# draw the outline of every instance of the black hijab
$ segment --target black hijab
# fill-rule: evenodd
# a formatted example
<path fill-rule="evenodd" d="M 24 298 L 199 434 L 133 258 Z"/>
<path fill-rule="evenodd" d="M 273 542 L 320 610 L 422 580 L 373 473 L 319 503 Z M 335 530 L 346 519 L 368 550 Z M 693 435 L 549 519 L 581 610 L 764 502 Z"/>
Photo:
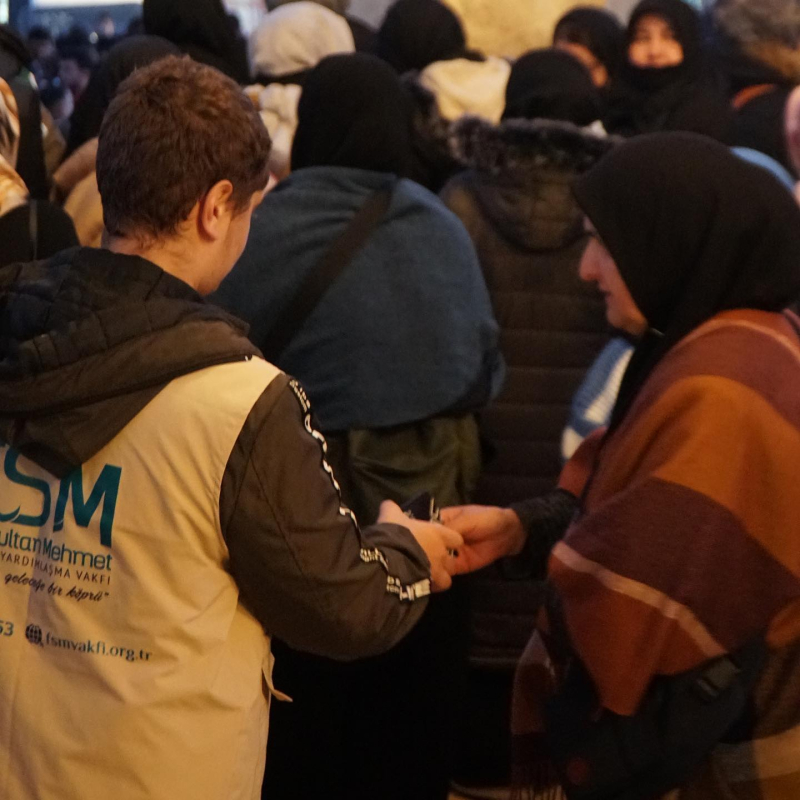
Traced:
<path fill-rule="evenodd" d="M 728 148 L 705 137 L 683 133 L 645 135 L 615 149 L 574 183 L 574 195 L 612 256 L 631 295 L 652 328 L 637 344 L 612 416 L 611 428 L 618 426 L 649 374 L 674 345 L 703 323 L 723 310 L 750 309 L 779 312 L 800 297 L 800 210 L 791 194 L 769 173 L 734 156 Z"/>
<path fill-rule="evenodd" d="M 625 58 L 626 38 L 625 29 L 613 14 L 602 9 L 591 7 L 580 7 L 572 10 L 563 16 L 556 26 L 553 39 L 554 43 L 562 41 L 580 45 L 588 49 L 600 63 L 604 65 L 611 79 L 616 75 Z"/>
<path fill-rule="evenodd" d="M 466 55 L 466 38 L 460 22 L 456 15 L 439 0 L 399 0 L 389 10 L 378 33 L 377 55 L 388 63 L 401 75 L 410 71 L 420 71 L 435 62 L 455 59 Z"/>
<path fill-rule="evenodd" d="M 22 69 L 31 67 L 31 55 L 26 44 L 15 30 L 4 23 L 0 28 L 0 77 L 8 81 L 17 76 Z"/>
<path fill-rule="evenodd" d="M 337 166 L 406 175 L 410 165 L 410 102 L 396 73 L 385 63 L 376 57 L 364 54 L 331 55 L 323 60 L 308 74 L 298 108 L 298 124 L 292 149 L 291 164 L 293 170 L 316 166 Z"/>
<path fill-rule="evenodd" d="M 629 135 L 662 131 L 687 131 L 707 135 L 726 142 L 730 134 L 731 114 L 724 86 L 714 66 L 706 54 L 700 17 L 684 0 L 642 0 L 632 12 L 627 33 L 627 45 L 632 42 L 638 21 L 647 16 L 657 16 L 668 22 L 683 49 L 684 59 L 679 65 L 663 68 L 644 68 L 633 65 L 626 54 L 618 80 L 612 88 L 607 126 L 610 132 Z"/>
<path fill-rule="evenodd" d="M 627 31 L 627 47 L 632 43 L 638 22 L 644 17 L 655 16 L 664 20 L 669 24 L 682 47 L 684 56 L 682 63 L 672 67 L 660 68 L 643 68 L 635 66 L 627 58 L 624 72 L 626 79 L 636 88 L 649 92 L 659 91 L 675 84 L 691 80 L 698 76 L 704 65 L 704 53 L 702 29 L 700 18 L 696 11 L 683 0 L 642 0 L 632 12 Z"/>
<path fill-rule="evenodd" d="M 244 84 L 249 81 L 249 68 L 245 42 L 235 34 L 221 0 L 143 0 L 143 21 L 147 34 L 161 37 L 170 41 L 195 60 L 218 69 L 239 83 Z"/>
<path fill-rule="evenodd" d="M 69 142 L 67 153 L 69 155 L 86 142 L 98 136 L 104 116 L 120 84 L 137 69 L 170 55 L 181 55 L 177 46 L 162 38 L 154 36 L 132 36 L 117 43 L 110 49 L 106 58 L 94 72 L 86 89 L 79 101 L 71 119 Z"/>
<path fill-rule="evenodd" d="M 530 52 L 520 57 L 513 66 L 506 91 L 506 105 L 503 118 L 546 119 L 568 121 L 580 126 L 587 126 L 598 120 L 601 115 L 600 95 L 587 69 L 573 55 L 554 49 L 544 49 Z"/>

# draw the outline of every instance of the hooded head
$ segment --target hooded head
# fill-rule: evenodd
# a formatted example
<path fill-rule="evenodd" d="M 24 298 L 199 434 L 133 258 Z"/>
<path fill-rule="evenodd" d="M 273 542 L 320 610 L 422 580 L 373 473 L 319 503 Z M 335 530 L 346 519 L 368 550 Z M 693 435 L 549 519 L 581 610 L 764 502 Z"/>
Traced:
<path fill-rule="evenodd" d="M 513 66 L 506 90 L 506 106 L 503 118 L 547 119 L 571 122 L 581 127 L 590 125 L 601 117 L 601 107 L 598 91 L 587 69 L 573 55 L 554 49 L 535 50 L 522 56 Z"/>
<path fill-rule="evenodd" d="M 133 36 L 124 39 L 112 47 L 104 60 L 94 73 L 73 114 L 70 127 L 69 153 L 99 135 L 103 118 L 119 86 L 137 69 L 148 65 L 169 55 L 179 55 L 180 51 L 177 46 L 162 38 L 154 36 Z"/>
<path fill-rule="evenodd" d="M 703 65 L 703 44 L 700 17 L 684 0 L 642 0 L 632 12 L 627 31 L 627 60 L 625 71 L 628 80 L 639 88 L 650 90 L 656 90 L 697 75 Z"/>
<path fill-rule="evenodd" d="M 411 149 L 410 138 L 411 116 L 410 102 L 396 74 L 387 64 L 372 56 L 360 54 L 330 56 L 323 60 L 307 77 L 298 108 L 298 125 L 293 144 L 291 161 L 293 170 L 317 166 L 337 166 L 405 175 L 410 167 Z"/>
<path fill-rule="evenodd" d="M 143 22 L 147 34 L 167 39 L 196 60 L 218 69 L 240 83 L 246 83 L 249 77 L 244 44 L 240 42 L 233 29 L 221 0 L 143 0 Z"/>
<path fill-rule="evenodd" d="M 577 179 L 572 190 L 601 243 L 590 243 L 589 248 L 601 248 L 609 255 L 649 330 L 640 340 L 623 383 L 612 424 L 617 425 L 651 371 L 669 350 L 694 329 L 722 311 L 740 308 L 778 312 L 800 297 L 800 209 L 784 186 L 764 169 L 739 159 L 726 147 L 705 137 L 684 133 L 666 133 L 641 136 L 613 150 L 590 171 Z"/>
<path fill-rule="evenodd" d="M 352 32 L 345 19 L 322 5 L 304 0 L 286 4 L 268 14 L 253 33 L 250 40 L 251 69 L 258 83 L 269 83 L 274 79 L 301 74 L 311 69 L 327 56 L 342 53 L 352 53 L 355 48 Z"/>
<path fill-rule="evenodd" d="M 624 28 L 613 14 L 601 9 L 590 7 L 580 7 L 568 12 L 556 25 L 553 38 L 553 45 L 570 53 L 581 61 L 589 70 L 596 85 L 603 86 L 615 76 L 624 58 L 626 41 Z"/>
<path fill-rule="evenodd" d="M 16 172 L 16 165 L 19 142 L 20 130 L 16 101 L 12 92 L 6 81 L 0 78 L 0 216 L 27 202 L 28 191 L 23 180 Z"/>
<path fill-rule="evenodd" d="M 420 71 L 433 63 L 462 57 L 466 51 L 466 38 L 460 22 L 456 15 L 439 0 L 399 0 L 390 9 L 378 33 L 378 56 L 387 62 L 400 74 L 412 71 Z"/>

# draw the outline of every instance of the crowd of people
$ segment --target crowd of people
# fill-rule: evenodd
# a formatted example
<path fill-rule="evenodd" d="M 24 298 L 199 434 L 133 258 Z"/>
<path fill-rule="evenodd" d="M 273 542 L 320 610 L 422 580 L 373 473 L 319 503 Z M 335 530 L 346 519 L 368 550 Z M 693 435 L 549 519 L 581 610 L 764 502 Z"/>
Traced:
<path fill-rule="evenodd" d="M 701 13 L 683 0 L 640 0 L 626 24 L 596 5 L 570 7 L 538 46 L 520 54 L 515 36 L 482 49 L 467 2 L 396 0 L 377 31 L 349 15 L 347 0 L 268 0 L 263 19 L 247 38 L 219 0 L 144 0 L 142 14 L 121 37 L 106 16 L 94 32 L 0 29 L 0 756 L 0 796 L 19 800 L 121 798 L 445 800 L 453 788 L 466 797 L 566 797 L 572 800 L 792 800 L 800 795 L 800 558 L 793 462 L 800 435 L 800 19 L 795 0 L 717 0 Z"/>

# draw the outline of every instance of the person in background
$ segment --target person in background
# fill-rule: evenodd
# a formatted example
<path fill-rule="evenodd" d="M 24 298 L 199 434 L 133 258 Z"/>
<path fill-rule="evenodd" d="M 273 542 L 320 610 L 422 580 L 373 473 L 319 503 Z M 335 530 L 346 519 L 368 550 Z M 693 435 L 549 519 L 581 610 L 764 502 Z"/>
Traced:
<path fill-rule="evenodd" d="M 389 10 L 378 32 L 377 55 L 394 68 L 399 75 L 414 71 L 420 72 L 433 63 L 461 58 L 467 54 L 466 39 L 459 18 L 439 0 L 398 0 Z"/>
<path fill-rule="evenodd" d="M 58 76 L 59 59 L 55 41 L 51 33 L 45 27 L 35 26 L 28 31 L 27 43 L 32 59 L 32 70 L 42 91 Z"/>
<path fill-rule="evenodd" d="M 440 504 L 471 495 L 481 465 L 476 413 L 498 391 L 503 372 L 497 344 L 497 328 L 475 251 L 464 228 L 435 195 L 406 178 L 410 155 L 410 108 L 396 73 L 375 57 L 357 54 L 326 57 L 306 78 L 298 112 L 299 123 L 292 148 L 292 174 L 267 196 L 253 217 L 250 240 L 241 258 L 212 299 L 248 323 L 253 343 L 306 386 L 328 444 L 328 457 L 347 503 L 361 519 L 373 518 L 383 497 L 406 503 L 426 491 Z M 343 667 L 280 647 L 276 678 L 295 703 L 275 708 L 265 784 L 265 798 L 418 798 L 422 800 L 447 798 L 463 648 L 461 598 L 452 592 L 431 605 L 411 639 L 382 658 Z M 334 278 L 327 273 L 322 288 L 307 283 L 341 248 L 366 208 L 373 217 Z M 300 298 L 306 311 L 299 319 L 294 310 Z"/>
<path fill-rule="evenodd" d="M 67 158 L 86 142 L 98 137 L 105 114 L 118 87 L 135 69 L 149 64 L 168 55 L 180 54 L 180 48 L 163 38 L 155 36 L 137 36 L 126 38 L 113 46 L 104 60 L 93 73 L 80 100 L 77 104 L 71 119 L 70 134 L 68 141 Z"/>
<path fill-rule="evenodd" d="M 795 0 L 762 0 L 758 2 L 743 0 L 717 0 L 712 9 L 712 17 L 715 23 L 719 61 L 729 84 L 729 94 L 733 112 L 732 144 L 757 150 L 776 160 L 796 176 L 800 174 L 788 151 L 784 131 L 784 121 L 789 95 L 800 82 L 800 18 Z"/>
<path fill-rule="evenodd" d="M 605 156 L 613 145 L 606 136 L 591 129 L 602 113 L 599 93 L 585 67 L 571 55 L 552 49 L 527 53 L 515 63 L 507 89 L 505 117 L 499 128 L 472 118 L 456 125 L 453 135 L 462 164 L 468 168 L 446 186 L 441 195 L 446 205 L 462 220 L 475 245 L 501 331 L 501 346 L 509 372 L 503 392 L 481 415 L 481 431 L 492 453 L 474 493 L 477 503 L 502 504 L 550 492 L 561 469 L 559 442 L 569 415 L 569 403 L 583 376 L 608 338 L 601 295 L 578 279 L 578 264 L 587 241 L 579 208 L 570 191 L 571 182 Z M 460 732 L 459 783 L 466 787 L 509 786 L 509 714 L 513 671 L 533 624 L 542 593 L 541 583 L 512 580 L 496 567 L 470 578 L 471 635 L 468 713 Z"/>
<path fill-rule="evenodd" d="M 56 171 L 53 177 L 53 192 L 73 221 L 81 244 L 85 246 L 100 247 L 103 235 L 103 210 L 96 174 L 96 165 L 98 138 L 104 117 L 119 86 L 136 70 L 167 56 L 179 54 L 180 50 L 165 39 L 149 36 L 135 36 L 124 39 L 112 47 L 105 59 L 94 73 L 83 97 L 72 118 L 67 158 Z"/>
<path fill-rule="evenodd" d="M 303 1 L 282 5 L 266 15 L 251 36 L 250 43 L 251 70 L 256 83 L 246 90 L 259 110 L 273 142 L 270 163 L 271 172 L 280 180 L 289 175 L 291 148 L 297 124 L 297 108 L 302 92 L 302 86 L 309 72 L 324 58 L 330 55 L 354 52 L 355 46 L 351 29 L 344 17 L 318 3 Z"/>
<path fill-rule="evenodd" d="M 55 123 L 61 131 L 66 141 L 69 135 L 69 123 L 74 110 L 74 104 L 71 92 L 58 80 L 47 85 L 40 93 L 42 103 L 50 113 Z"/>
<path fill-rule="evenodd" d="M 86 47 L 71 46 L 62 48 L 59 52 L 60 63 L 59 70 L 59 78 L 61 82 L 71 93 L 75 104 L 78 105 L 89 83 L 96 61 L 93 51 Z"/>
<path fill-rule="evenodd" d="M 391 7 L 378 33 L 377 54 L 403 76 L 404 86 L 413 106 L 412 123 L 413 179 L 437 194 L 459 168 L 450 146 L 451 123 L 467 112 L 497 122 L 502 114 L 505 88 L 510 72 L 509 63 L 497 58 L 488 59 L 466 49 L 466 39 L 458 17 L 439 0 L 400 0 Z"/>
<path fill-rule="evenodd" d="M 143 20 L 146 34 L 163 38 L 178 46 L 180 50 L 199 62 L 216 68 L 243 86 L 251 82 L 245 42 L 232 31 L 222 0 L 144 0 L 142 7 Z"/>
<path fill-rule="evenodd" d="M 74 248 L 47 262 L 18 264 L 0 271 L 1 354 L 0 433 L 3 444 L 3 548 L 24 551 L 29 541 L 60 543 L 43 551 L 26 573 L 10 564 L 5 571 L 22 579 L 0 583 L 5 631 L 17 630 L 0 648 L 0 704 L 7 724 L 0 725 L 0 795 L 17 800 L 84 800 L 88 797 L 146 797 L 150 800 L 257 800 L 261 790 L 271 696 L 277 698 L 269 636 L 278 636 L 299 649 L 343 660 L 378 654 L 400 641 L 422 617 L 432 589 L 448 587 L 452 555 L 462 540 L 436 524 L 408 519 L 395 504 L 383 504 L 379 524 L 362 527 L 341 499 L 303 387 L 262 358 L 238 321 L 205 301 L 245 248 L 251 215 L 268 181 L 269 136 L 251 103 L 231 79 L 188 58 L 171 57 L 135 71 L 117 93 L 102 124 L 97 163 L 108 237 L 106 249 Z M 104 580 L 80 606 L 69 591 L 75 568 Z M 20 507 L 11 537 L 6 502 Z M 32 574 L 52 587 L 38 592 Z M 64 499 L 38 507 L 35 498 Z M 48 577 L 46 567 L 55 562 L 60 570 Z M 47 714 L 58 703 L 65 713 Z"/>
<path fill-rule="evenodd" d="M 314 0 L 314 2 L 340 15 L 348 22 L 354 41 L 356 52 L 373 54 L 376 49 L 376 32 L 362 20 L 347 13 L 351 4 L 350 0 Z M 299 0 L 266 0 L 268 10 L 273 10 L 281 6 L 298 1 Z"/>
<path fill-rule="evenodd" d="M 627 56 L 610 95 L 605 124 L 609 132 L 627 136 L 660 131 L 686 131 L 704 134 L 726 143 L 730 135 L 731 115 L 723 81 L 711 61 L 704 42 L 698 13 L 683 0 L 643 0 L 633 10 L 627 30 Z"/>
<path fill-rule="evenodd" d="M 16 170 L 20 130 L 16 100 L 7 82 L 0 78 L 0 243 L 0 267 L 16 262 L 48 258 L 79 243 L 74 228 L 68 216 L 59 208 L 45 201 L 32 201 L 27 187 Z"/>
<path fill-rule="evenodd" d="M 104 54 L 115 44 L 118 39 L 116 32 L 116 26 L 113 18 L 111 14 L 104 12 L 97 17 L 92 36 L 95 42 L 98 53 Z"/>
<path fill-rule="evenodd" d="M 625 30 L 615 15 L 605 10 L 592 7 L 579 7 L 568 12 L 556 25 L 553 36 L 553 47 L 569 53 L 579 60 L 589 71 L 596 86 L 600 89 L 608 89 L 618 72 L 625 58 L 626 43 L 625 38 Z"/>
<path fill-rule="evenodd" d="M 14 95 L 19 123 L 19 145 L 16 164 L 16 171 L 22 179 L 32 197 L 43 200 L 47 198 L 49 191 L 49 182 L 45 156 L 45 128 L 43 122 L 47 115 L 43 113 L 42 105 L 32 72 L 31 56 L 24 41 L 19 34 L 7 25 L 0 25 L 0 77 L 6 81 Z M 63 154 L 63 140 L 54 125 L 47 134 L 56 131 L 56 146 Z"/>
<path fill-rule="evenodd" d="M 514 720 L 520 781 L 557 776 L 569 794 L 581 780 L 580 792 L 637 797 L 673 796 L 686 799 L 759 798 L 781 800 L 800 793 L 798 666 L 800 662 L 800 558 L 795 533 L 799 511 L 792 469 L 800 455 L 800 318 L 787 309 L 800 294 L 800 208 L 775 178 L 705 137 L 676 133 L 642 137 L 621 146 L 575 183 L 575 193 L 593 237 L 581 263 L 581 276 L 604 290 L 609 322 L 637 340 L 605 438 L 578 452 L 564 477 L 579 511 L 566 533 L 544 528 L 534 500 L 510 509 L 476 507 L 446 510 L 444 520 L 465 537 L 458 567 L 471 570 L 504 555 L 518 553 L 534 572 L 547 573 L 550 592 L 546 613 L 517 671 Z"/>

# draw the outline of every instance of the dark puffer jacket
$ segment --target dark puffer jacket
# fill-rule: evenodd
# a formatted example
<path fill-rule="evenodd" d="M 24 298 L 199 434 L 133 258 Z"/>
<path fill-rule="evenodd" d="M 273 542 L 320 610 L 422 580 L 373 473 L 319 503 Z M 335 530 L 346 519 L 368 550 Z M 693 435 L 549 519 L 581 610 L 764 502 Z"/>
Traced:
<path fill-rule="evenodd" d="M 578 264 L 586 244 L 581 213 L 569 190 L 572 177 L 589 168 L 613 146 L 608 140 L 562 122 L 513 120 L 496 127 L 468 118 L 455 126 L 455 149 L 469 169 L 452 180 L 441 193 L 446 204 L 462 219 L 476 247 L 501 331 L 501 348 L 507 363 L 506 389 L 482 416 L 483 432 L 496 450 L 475 493 L 476 502 L 503 505 L 550 493 L 561 469 L 560 439 L 568 417 L 571 399 L 608 336 L 601 297 L 578 279 Z M 536 575 L 510 577 L 497 564 L 468 578 L 467 589 L 470 605 L 470 663 L 465 710 L 460 727 L 456 779 L 463 785 L 501 785 L 509 781 L 511 683 L 515 666 L 532 630 L 544 587 Z M 541 518 L 569 519 L 573 507 L 566 493 L 555 493 L 517 509 L 526 522 Z M 552 537 L 557 538 L 565 526 L 559 523 Z"/>
<path fill-rule="evenodd" d="M 455 127 L 456 149 L 470 169 L 452 180 L 441 193 L 446 204 L 463 221 L 476 247 L 501 331 L 501 346 L 508 368 L 505 390 L 483 416 L 483 431 L 497 451 L 478 488 L 476 501 L 501 505 L 547 493 L 554 487 L 561 466 L 560 439 L 569 415 L 570 402 L 585 373 L 608 338 L 601 295 L 580 280 L 577 267 L 586 244 L 581 213 L 570 191 L 571 178 L 592 166 L 611 146 L 610 141 L 563 122 L 510 120 L 498 127 L 470 118 Z"/>

